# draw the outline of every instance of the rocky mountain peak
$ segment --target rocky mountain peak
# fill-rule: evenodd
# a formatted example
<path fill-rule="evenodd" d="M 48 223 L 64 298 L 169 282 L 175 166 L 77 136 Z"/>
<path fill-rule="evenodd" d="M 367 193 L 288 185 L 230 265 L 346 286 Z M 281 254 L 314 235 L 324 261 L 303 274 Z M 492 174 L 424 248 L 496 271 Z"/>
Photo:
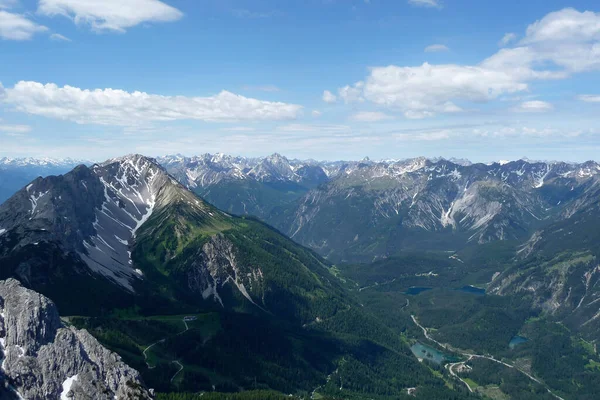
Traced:
<path fill-rule="evenodd" d="M 122 362 L 120 357 L 104 348 L 87 331 L 79 330 L 65 326 L 60 320 L 57 308 L 51 300 L 31 290 L 24 288 L 16 279 L 0 280 L 0 345 L 2 352 L 1 371 L 5 377 L 8 388 L 16 397 L 34 400 L 71 398 L 118 399 L 150 399 L 151 397 L 141 380 L 139 373 Z"/>
<path fill-rule="evenodd" d="M 60 243 L 64 251 L 76 253 L 92 272 L 99 274 L 133 292 L 133 281 L 143 278 L 141 271 L 134 269 L 131 257 L 130 247 L 135 241 L 136 233 L 155 211 L 175 201 L 186 201 L 199 207 L 202 203 L 175 180 L 153 159 L 137 154 L 132 154 L 89 167 L 81 166 L 64 175 L 37 179 L 16 194 L 0 207 L 0 229 L 7 235 L 14 229 L 20 240 L 13 250 L 43 243 Z"/>

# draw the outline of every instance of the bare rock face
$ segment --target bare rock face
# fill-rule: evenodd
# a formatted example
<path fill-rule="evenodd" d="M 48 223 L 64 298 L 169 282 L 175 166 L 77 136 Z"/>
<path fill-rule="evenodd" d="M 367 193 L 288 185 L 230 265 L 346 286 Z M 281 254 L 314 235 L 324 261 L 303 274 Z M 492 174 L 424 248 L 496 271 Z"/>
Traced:
<path fill-rule="evenodd" d="M 31 290 L 24 288 L 17 280 L 9 279 L 0 283 L 0 342 L 3 354 L 1 370 L 4 387 L 23 398 L 32 400 L 43 399 L 151 399 L 150 394 L 143 384 L 139 373 L 122 362 L 118 355 L 106 349 L 86 331 L 64 326 L 61 321 L 56 306 L 49 299 Z"/>
<path fill-rule="evenodd" d="M 243 265 L 238 261 L 233 243 L 221 234 L 216 234 L 201 248 L 192 264 L 188 276 L 188 282 L 190 289 L 201 293 L 204 299 L 212 299 L 224 306 L 223 302 L 219 295 L 218 290 L 229 283 L 235 286 L 246 299 L 258 307 L 263 308 L 258 304 L 265 301 L 251 296 L 264 297 L 263 273 L 260 268 Z"/>

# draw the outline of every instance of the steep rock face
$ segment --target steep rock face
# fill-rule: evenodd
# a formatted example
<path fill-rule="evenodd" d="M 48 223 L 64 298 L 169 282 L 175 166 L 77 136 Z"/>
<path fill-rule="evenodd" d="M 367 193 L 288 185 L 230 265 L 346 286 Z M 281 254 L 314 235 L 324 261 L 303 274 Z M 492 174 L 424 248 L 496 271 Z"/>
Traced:
<path fill-rule="evenodd" d="M 514 266 L 495 277 L 489 288 L 490 292 L 502 295 L 521 295 L 531 298 L 534 305 L 543 312 L 558 318 L 571 328 L 593 339 L 599 339 L 600 325 L 600 254 L 597 247 L 600 240 L 600 203 L 596 201 L 563 220 L 552 224 L 534 233 L 526 243 L 520 247 L 517 254 L 518 260 Z"/>
<path fill-rule="evenodd" d="M 0 242 L 5 239 L 5 246 L 0 245 L 0 257 L 7 259 L 21 259 L 23 251 L 32 251 L 50 244 L 88 268 L 89 272 L 101 276 L 133 293 L 133 286 L 136 280 L 142 279 L 140 273 L 133 268 L 130 250 L 137 231 L 152 214 L 156 208 L 160 208 L 169 202 L 176 192 L 186 190 L 150 159 L 137 155 L 131 155 L 89 167 L 81 166 L 64 175 L 37 179 L 13 196 L 0 207 Z M 33 280 L 31 269 L 39 269 L 39 264 L 30 260 L 13 266 L 19 279 L 28 282 Z"/>
<path fill-rule="evenodd" d="M 122 362 L 119 356 L 105 349 L 87 332 L 63 326 L 55 306 L 49 299 L 31 290 L 23 288 L 19 282 L 13 279 L 0 282 L 0 332 L 3 357 L 1 369 L 6 383 L 23 398 L 35 400 L 40 399 L 150 399 L 150 395 L 141 382 L 139 373 Z"/>
<path fill-rule="evenodd" d="M 255 268 L 240 263 L 237 259 L 234 244 L 220 233 L 210 238 L 193 261 L 188 276 L 188 282 L 191 289 L 202 293 L 204 299 L 211 298 L 223 306 L 223 302 L 219 294 L 219 289 L 229 283 L 234 285 L 245 298 L 253 304 L 259 306 L 252 297 L 250 293 L 260 296 L 263 292 L 263 272 L 259 267 Z"/>

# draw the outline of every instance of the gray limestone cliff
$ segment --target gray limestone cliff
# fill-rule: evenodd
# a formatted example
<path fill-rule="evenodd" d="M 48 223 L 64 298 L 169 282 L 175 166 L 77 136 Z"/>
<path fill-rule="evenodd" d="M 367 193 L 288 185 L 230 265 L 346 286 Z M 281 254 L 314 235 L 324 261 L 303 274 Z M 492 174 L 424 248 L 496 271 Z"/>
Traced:
<path fill-rule="evenodd" d="M 31 290 L 24 288 L 16 279 L 0 280 L 0 343 L 2 350 L 1 380 L 5 390 L 28 400 L 47 399 L 151 399 L 150 394 L 143 384 L 139 373 L 125 364 L 117 354 L 106 349 L 86 331 L 65 326 L 61 321 L 56 307 L 51 300 Z"/>

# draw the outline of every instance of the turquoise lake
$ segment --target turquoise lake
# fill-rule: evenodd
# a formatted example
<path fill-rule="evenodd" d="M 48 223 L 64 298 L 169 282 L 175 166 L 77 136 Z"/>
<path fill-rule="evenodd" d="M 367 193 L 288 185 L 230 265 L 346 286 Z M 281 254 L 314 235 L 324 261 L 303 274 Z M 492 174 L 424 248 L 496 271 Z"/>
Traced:
<path fill-rule="evenodd" d="M 509 348 L 512 349 L 519 345 L 529 341 L 527 338 L 519 336 L 515 336 L 510 340 L 509 344 Z"/>
<path fill-rule="evenodd" d="M 417 341 L 411 348 L 412 353 L 418 358 L 428 360 L 437 364 L 440 364 L 445 361 L 450 361 L 451 357 L 446 356 L 445 354 L 438 350 L 430 346 L 423 344 Z"/>

